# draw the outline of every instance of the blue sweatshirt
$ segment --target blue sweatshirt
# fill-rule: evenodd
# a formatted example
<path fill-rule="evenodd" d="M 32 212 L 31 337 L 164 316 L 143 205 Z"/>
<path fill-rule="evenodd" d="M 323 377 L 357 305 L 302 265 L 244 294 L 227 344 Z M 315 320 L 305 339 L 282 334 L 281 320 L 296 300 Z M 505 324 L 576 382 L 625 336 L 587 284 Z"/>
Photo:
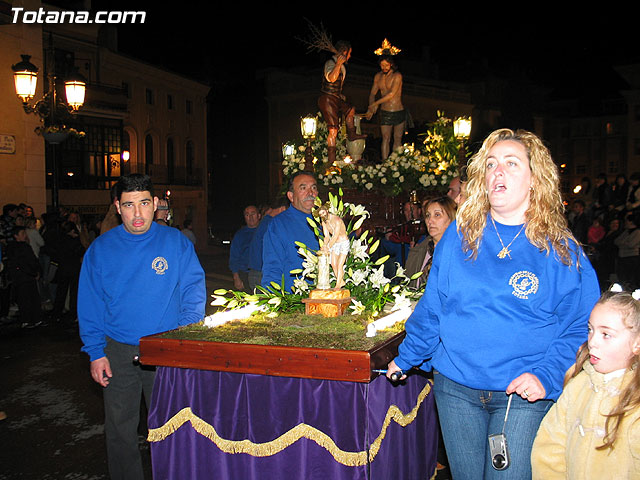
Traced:
<path fill-rule="evenodd" d="M 130 234 L 121 225 L 97 237 L 85 253 L 80 276 L 78 295 L 78 314 L 80 335 L 84 345 L 81 349 L 87 353 L 92 361 L 105 356 L 106 336 L 124 344 L 137 345 L 141 337 L 169 330 L 203 320 L 206 291 L 204 273 L 191 242 L 177 229 L 153 222 L 148 231 L 142 234 Z"/>
<path fill-rule="evenodd" d="M 295 241 L 305 244 L 310 250 L 317 251 L 319 247 L 318 239 L 315 235 L 313 230 L 306 220 L 312 216 L 296 209 L 292 204 L 288 209 L 273 218 L 268 227 L 263 242 L 262 286 L 269 287 L 271 280 L 280 285 L 284 274 L 286 291 L 290 291 L 295 275 L 291 275 L 289 271 L 301 268 L 303 257 L 298 253 Z"/>
<path fill-rule="evenodd" d="M 262 265 L 263 261 L 262 257 L 263 251 L 263 240 L 269 224 L 274 217 L 270 215 L 265 215 L 258 226 L 249 247 L 249 268 L 253 270 L 260 271 L 262 270 Z"/>
<path fill-rule="evenodd" d="M 420 365 L 426 370 L 433 368 L 457 383 L 476 389 L 503 391 L 513 379 L 526 372 L 536 375 L 546 390 L 546 398 L 555 400 L 561 394 L 565 371 L 573 364 L 578 347 L 587 339 L 587 320 L 600 294 L 596 275 L 586 256 L 580 252 L 580 270 L 574 264 L 570 267 L 561 263 L 553 251 L 549 255 L 530 244 L 523 230 L 510 247 L 510 257 L 499 259 L 496 254 L 503 248 L 490 221 L 484 231 L 477 259 L 473 260 L 462 249 L 462 242 L 453 221 L 436 247 L 433 262 L 425 292 L 406 324 L 406 338 L 400 346 L 396 364 L 403 370 Z M 522 225 L 510 226 L 495 223 L 505 246 L 516 236 Z"/>
<path fill-rule="evenodd" d="M 242 226 L 235 234 L 232 240 L 230 248 L 229 265 L 230 270 L 234 273 L 242 271 L 248 271 L 249 267 L 249 250 L 250 244 L 257 230 L 257 227 L 250 228 L 247 226 Z"/>

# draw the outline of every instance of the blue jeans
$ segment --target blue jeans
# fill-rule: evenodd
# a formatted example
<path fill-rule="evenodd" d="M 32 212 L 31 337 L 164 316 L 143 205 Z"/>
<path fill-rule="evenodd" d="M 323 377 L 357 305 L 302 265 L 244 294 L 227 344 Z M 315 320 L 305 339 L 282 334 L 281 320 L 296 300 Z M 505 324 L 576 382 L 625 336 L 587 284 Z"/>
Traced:
<path fill-rule="evenodd" d="M 434 392 L 443 438 L 452 476 L 455 480 L 506 479 L 524 480 L 531 478 L 531 469 L 530 456 L 532 445 L 540 423 L 553 402 L 549 400 L 541 400 L 531 403 L 514 393 L 505 430 L 510 457 L 510 466 L 501 472 L 492 467 L 489 450 L 488 435 L 502 433 L 508 397 L 504 391 L 494 391 L 478 390 L 463 386 L 434 371 Z"/>

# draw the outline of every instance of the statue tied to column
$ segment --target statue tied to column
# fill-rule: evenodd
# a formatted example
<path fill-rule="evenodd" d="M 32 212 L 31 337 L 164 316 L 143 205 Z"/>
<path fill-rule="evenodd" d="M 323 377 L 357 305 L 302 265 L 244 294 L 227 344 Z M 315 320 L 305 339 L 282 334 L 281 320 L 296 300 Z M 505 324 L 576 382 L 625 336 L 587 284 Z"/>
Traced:
<path fill-rule="evenodd" d="M 350 243 L 344 223 L 341 217 L 330 212 L 330 205 L 325 203 L 316 210 L 315 214 L 320 221 L 323 229 L 324 240 L 320 252 L 329 256 L 329 261 L 335 276 L 336 280 L 335 290 L 339 290 L 345 285 L 344 278 L 344 267 L 350 248 Z"/>
<path fill-rule="evenodd" d="M 392 46 L 386 38 L 381 47 L 374 52 L 379 57 L 378 62 L 380 70 L 374 77 L 373 83 L 370 93 L 368 110 L 365 117 L 370 120 L 374 114 L 379 113 L 380 128 L 382 137 L 381 148 L 381 157 L 383 161 L 390 155 L 391 141 L 392 137 L 394 150 L 402 145 L 402 139 L 407 122 L 408 114 L 402 103 L 402 94 L 403 78 L 393 57 L 402 50 Z M 380 96 L 376 99 L 378 92 Z"/>

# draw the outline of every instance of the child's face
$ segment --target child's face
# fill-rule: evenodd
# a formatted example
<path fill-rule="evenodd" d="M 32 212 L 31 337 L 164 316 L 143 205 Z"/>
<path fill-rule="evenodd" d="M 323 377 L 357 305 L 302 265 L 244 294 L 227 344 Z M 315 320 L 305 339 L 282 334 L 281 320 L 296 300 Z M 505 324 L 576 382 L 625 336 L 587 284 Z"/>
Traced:
<path fill-rule="evenodd" d="M 633 332 L 624 324 L 620 311 L 606 303 L 595 306 L 590 316 L 589 325 L 588 345 L 590 356 L 590 362 L 596 371 L 604 374 L 629 367 L 635 356 L 640 350 L 640 342 L 637 334 Z"/>

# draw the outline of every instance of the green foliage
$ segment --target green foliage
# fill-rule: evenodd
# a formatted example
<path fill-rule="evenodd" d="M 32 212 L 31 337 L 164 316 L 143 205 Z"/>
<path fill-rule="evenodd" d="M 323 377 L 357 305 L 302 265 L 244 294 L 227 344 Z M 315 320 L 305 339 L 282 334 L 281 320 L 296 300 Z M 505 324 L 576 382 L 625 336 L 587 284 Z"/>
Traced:
<path fill-rule="evenodd" d="M 328 207 L 331 213 L 338 215 L 343 219 L 350 241 L 350 250 L 345 263 L 345 288 L 349 289 L 352 299 L 352 303 L 349 308 L 353 314 L 369 314 L 375 317 L 385 309 L 399 309 L 407 306 L 422 295 L 422 290 L 413 290 L 409 288 L 409 283 L 419 277 L 423 272 L 417 273 L 410 277 L 406 276 L 402 267 L 396 263 L 396 272 L 392 278 L 387 278 L 384 272 L 385 262 L 389 259 L 388 254 L 374 260 L 372 256 L 380 247 L 380 240 L 370 235 L 367 230 L 359 233 L 363 223 L 369 214 L 363 206 L 350 204 L 342 200 L 343 193 L 340 188 L 337 195 L 330 193 L 328 203 L 323 205 L 318 198 L 313 213 L 321 206 Z M 305 310 L 302 301 L 316 285 L 318 265 L 317 251 L 313 251 L 301 242 L 295 242 L 302 260 L 302 268 L 290 271 L 296 276 L 291 292 L 285 292 L 284 277 L 280 285 L 274 282 L 267 288 L 259 286 L 253 294 L 222 289 L 214 291 L 212 304 L 231 309 L 252 305 L 259 307 L 261 311 L 274 315 Z M 309 219 L 310 224 L 319 240 L 319 245 L 323 243 L 321 227 L 316 220 Z M 331 271 L 331 284 L 335 286 L 335 277 Z"/>

